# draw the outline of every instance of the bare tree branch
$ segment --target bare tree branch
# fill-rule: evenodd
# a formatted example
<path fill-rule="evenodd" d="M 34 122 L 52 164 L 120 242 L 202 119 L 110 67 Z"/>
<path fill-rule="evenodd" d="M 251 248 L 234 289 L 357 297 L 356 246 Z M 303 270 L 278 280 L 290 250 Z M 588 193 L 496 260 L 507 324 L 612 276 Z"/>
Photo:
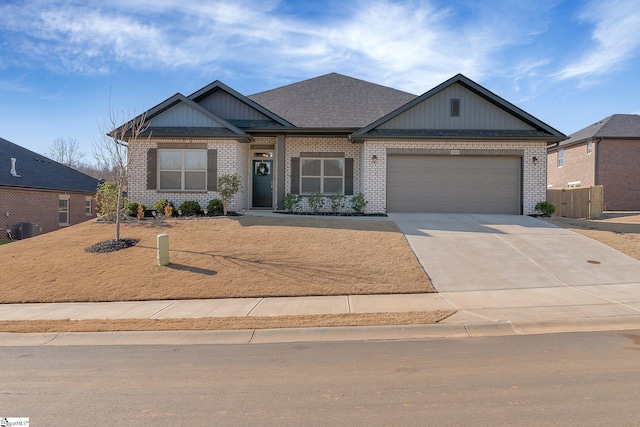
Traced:
<path fill-rule="evenodd" d="M 48 148 L 47 156 L 53 160 L 70 167 L 76 168 L 80 163 L 85 154 L 80 151 L 80 147 L 78 141 L 72 138 L 57 137 Z"/>
<path fill-rule="evenodd" d="M 120 239 L 120 215 L 122 208 L 122 194 L 127 184 L 130 173 L 129 160 L 135 157 L 135 153 L 142 149 L 138 143 L 149 126 L 146 122 L 146 113 L 131 119 L 131 115 L 127 116 L 122 112 L 120 119 L 109 104 L 108 117 L 103 117 L 102 122 L 98 124 L 101 138 L 93 144 L 93 153 L 99 169 L 108 171 L 112 171 L 114 180 L 118 188 L 118 194 L 116 222 L 116 240 Z M 119 125 L 119 121 L 124 124 Z"/>

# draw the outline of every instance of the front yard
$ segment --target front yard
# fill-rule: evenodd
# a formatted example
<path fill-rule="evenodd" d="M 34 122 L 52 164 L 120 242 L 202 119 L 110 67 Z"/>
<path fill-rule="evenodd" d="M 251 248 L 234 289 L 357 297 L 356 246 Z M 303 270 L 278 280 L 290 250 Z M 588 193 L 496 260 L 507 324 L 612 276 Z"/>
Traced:
<path fill-rule="evenodd" d="M 111 301 L 244 297 L 327 295 L 435 292 L 430 282 L 395 223 L 384 220 L 366 220 L 345 218 L 277 217 L 246 216 L 229 218 L 210 218 L 130 221 L 122 225 L 121 237 L 139 239 L 137 246 L 111 253 L 99 254 L 86 252 L 85 248 L 114 237 L 115 225 L 92 221 L 40 236 L 0 246 L 0 263 L 5 266 L 0 303 L 32 302 Z M 158 234 L 169 234 L 171 266 L 157 267 L 156 238 Z"/>

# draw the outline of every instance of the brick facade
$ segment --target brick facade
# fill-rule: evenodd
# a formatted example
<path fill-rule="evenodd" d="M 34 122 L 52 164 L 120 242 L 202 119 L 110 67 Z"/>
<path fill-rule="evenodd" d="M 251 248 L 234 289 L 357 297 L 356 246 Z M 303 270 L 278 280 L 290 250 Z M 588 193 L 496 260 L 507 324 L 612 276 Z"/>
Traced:
<path fill-rule="evenodd" d="M 248 169 L 247 162 L 249 145 L 235 140 L 213 139 L 195 139 L 181 138 L 177 139 L 149 139 L 142 141 L 137 141 L 130 151 L 130 171 L 128 191 L 128 200 L 144 204 L 151 209 L 156 201 L 166 199 L 174 203 L 176 209 L 185 201 L 197 201 L 204 209 L 211 199 L 220 199 L 220 195 L 215 191 L 208 191 L 190 192 L 151 190 L 146 189 L 147 175 L 147 165 L 146 161 L 147 151 L 151 148 L 157 148 L 158 143 L 202 144 L 206 143 L 208 149 L 217 149 L 217 172 L 218 176 L 238 173 L 241 179 L 242 191 L 230 201 L 228 209 L 233 212 L 247 207 L 247 199 L 244 195 L 248 186 Z"/>
<path fill-rule="evenodd" d="M 364 142 L 363 158 L 365 163 L 363 185 L 363 192 L 369 203 L 366 208 L 367 213 L 386 212 L 386 202 L 387 148 L 400 148 L 462 150 L 523 150 L 523 215 L 535 213 L 535 205 L 540 201 L 546 200 L 546 142 L 512 141 L 435 141 L 376 140 Z M 538 164 L 533 165 L 533 157 L 538 158 Z M 374 163 L 372 159 L 374 155 L 378 158 Z"/>
<path fill-rule="evenodd" d="M 418 141 L 384 140 L 368 141 L 362 144 L 354 143 L 345 137 L 333 136 L 287 136 L 285 140 L 285 153 L 277 152 L 276 137 L 260 137 L 250 144 L 229 140 L 186 139 L 172 140 L 181 143 L 207 143 L 208 149 L 216 149 L 218 153 L 218 175 L 237 173 L 241 178 L 242 190 L 230 204 L 229 210 L 251 209 L 252 189 L 252 159 L 255 152 L 273 151 L 273 208 L 280 202 L 276 198 L 279 180 L 277 162 L 285 159 L 284 194 L 291 192 L 291 158 L 298 157 L 305 152 L 331 152 L 344 153 L 345 158 L 353 158 L 353 194 L 363 193 L 368 203 L 365 209 L 365 213 L 386 213 L 386 182 L 387 148 L 471 149 L 476 150 L 521 150 L 523 154 L 523 214 L 535 213 L 534 207 L 536 203 L 546 199 L 546 142 L 502 141 Z M 158 142 L 167 143 L 172 139 L 138 141 L 139 148 L 132 151 L 131 176 L 128 199 L 151 207 L 156 200 L 167 199 L 172 201 L 176 207 L 186 200 L 197 200 L 203 208 L 212 198 L 220 198 L 216 191 L 190 192 L 167 192 L 146 189 L 146 153 L 149 148 L 156 148 Z M 346 196 L 345 210 L 349 210 L 351 196 Z M 301 208 L 305 210 L 310 207 L 304 197 Z M 532 157 L 538 157 L 538 164 L 533 166 Z M 376 161 L 371 160 L 373 155 L 378 156 Z"/>
<path fill-rule="evenodd" d="M 604 210 L 640 210 L 640 174 L 637 169 L 640 162 L 640 141 L 629 139 L 597 139 L 593 141 L 591 155 L 587 151 L 587 141 L 582 143 L 562 148 L 564 152 L 564 163 L 562 167 L 557 167 L 558 149 L 548 152 L 548 184 L 555 188 L 566 188 L 571 183 L 580 182 L 580 186 L 585 187 L 596 185 L 603 185 Z"/>
<path fill-rule="evenodd" d="M 603 185 L 604 210 L 640 210 L 640 140 L 624 140 L 606 139 L 598 144 L 598 154 L 597 185 Z"/>
<path fill-rule="evenodd" d="M 23 222 L 37 223 L 41 226 L 43 234 L 68 226 L 59 224 L 59 200 L 60 196 L 69 198 L 69 225 L 74 225 L 96 217 L 95 201 L 92 194 L 84 194 L 64 192 L 33 190 L 9 188 L 0 188 L 0 214 L 4 221 L 5 230 L 10 229 L 16 239 L 20 237 L 18 230 L 19 224 Z M 87 214 L 85 208 L 86 197 L 91 197 L 92 214 Z M 3 231 L 2 238 L 6 235 Z"/>
<path fill-rule="evenodd" d="M 564 148 L 563 163 L 562 167 L 558 167 L 558 150 L 549 153 L 548 158 L 547 184 L 555 188 L 564 188 L 568 187 L 570 182 L 580 182 L 580 186 L 586 187 L 595 185 L 595 144 L 590 155 L 587 151 L 587 142 Z"/>

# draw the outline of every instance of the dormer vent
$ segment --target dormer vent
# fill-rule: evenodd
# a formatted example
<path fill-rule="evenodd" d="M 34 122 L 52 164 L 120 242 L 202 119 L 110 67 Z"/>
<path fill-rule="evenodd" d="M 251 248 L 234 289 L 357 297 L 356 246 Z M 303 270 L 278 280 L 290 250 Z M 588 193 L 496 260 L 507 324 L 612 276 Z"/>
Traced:
<path fill-rule="evenodd" d="M 451 110 L 450 115 L 453 117 L 459 117 L 460 115 L 460 99 L 451 99 Z"/>

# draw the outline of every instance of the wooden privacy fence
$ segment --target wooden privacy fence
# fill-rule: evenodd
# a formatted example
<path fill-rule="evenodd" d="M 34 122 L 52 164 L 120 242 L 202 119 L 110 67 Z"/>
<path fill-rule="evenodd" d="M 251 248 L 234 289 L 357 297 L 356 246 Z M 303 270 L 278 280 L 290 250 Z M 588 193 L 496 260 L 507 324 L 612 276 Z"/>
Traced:
<path fill-rule="evenodd" d="M 596 218 L 601 216 L 603 212 L 603 186 L 595 186 L 591 187 L 568 188 L 562 189 L 547 189 L 547 201 L 551 202 L 556 208 L 555 215 L 562 217 L 577 218 Z"/>

